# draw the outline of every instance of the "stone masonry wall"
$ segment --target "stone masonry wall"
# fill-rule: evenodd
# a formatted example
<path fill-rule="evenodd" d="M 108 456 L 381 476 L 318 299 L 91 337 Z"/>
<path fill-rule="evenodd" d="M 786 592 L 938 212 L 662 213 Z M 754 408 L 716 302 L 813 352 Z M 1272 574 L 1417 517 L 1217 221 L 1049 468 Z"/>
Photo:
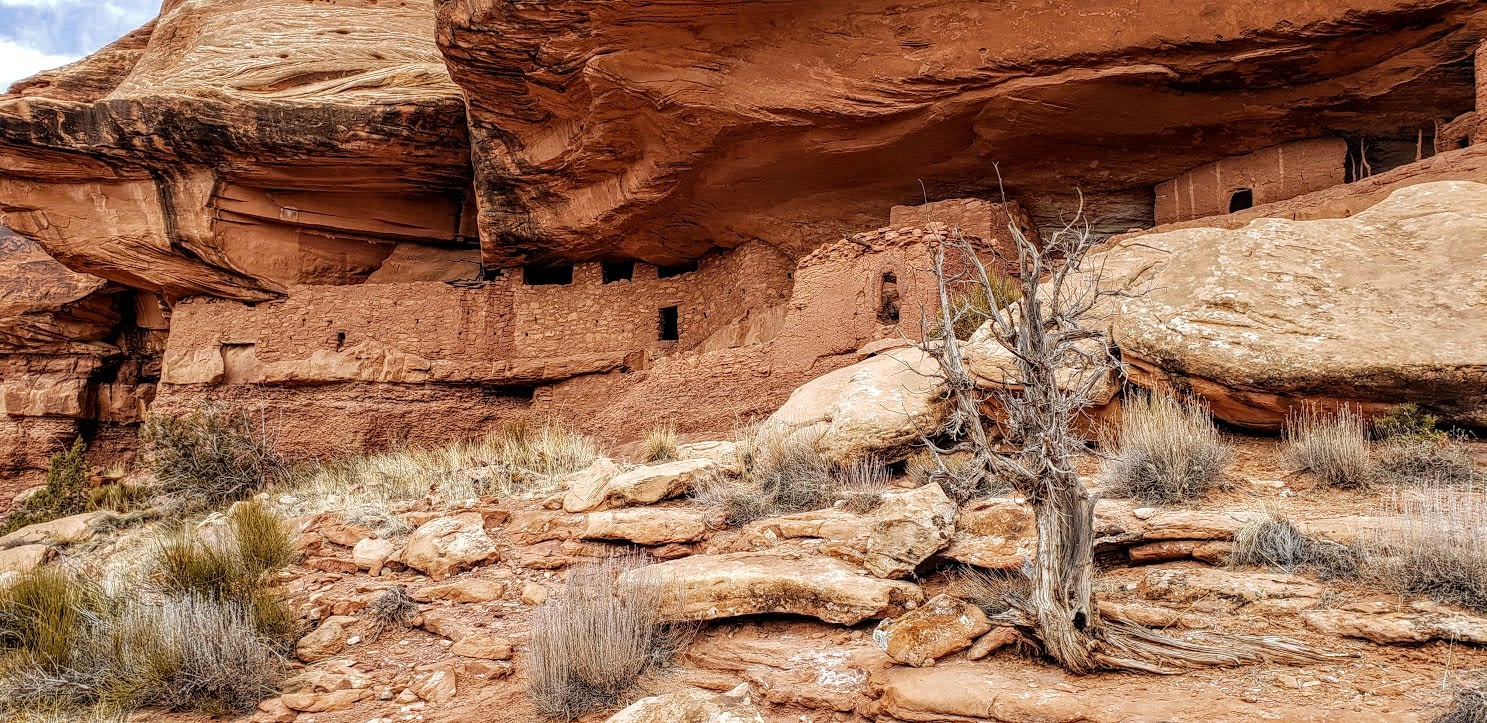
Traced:
<path fill-rule="evenodd" d="M 1272 146 L 1250 154 L 1222 159 L 1190 170 L 1175 178 L 1156 187 L 1155 216 L 1157 225 L 1229 213 L 1231 196 L 1239 189 L 1250 189 L 1253 197 L 1252 205 L 1275 202 L 1341 184 L 1345 181 L 1346 140 L 1338 138 L 1321 138 Z"/>

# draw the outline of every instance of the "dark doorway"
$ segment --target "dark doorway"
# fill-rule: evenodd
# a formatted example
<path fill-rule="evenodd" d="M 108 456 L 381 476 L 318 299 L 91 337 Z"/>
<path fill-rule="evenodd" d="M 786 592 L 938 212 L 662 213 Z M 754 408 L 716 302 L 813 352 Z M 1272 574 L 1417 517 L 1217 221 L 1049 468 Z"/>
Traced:
<path fill-rule="evenodd" d="M 612 283 L 623 280 L 629 280 L 633 279 L 635 265 L 635 261 L 617 261 L 613 262 L 602 262 L 601 266 L 602 270 L 602 280 L 604 284 Z"/>
<path fill-rule="evenodd" d="M 1250 208 L 1254 206 L 1253 190 L 1246 188 L 1242 188 L 1234 191 L 1230 198 L 1229 205 L 1229 212 L 1232 213 Z"/>
<path fill-rule="evenodd" d="M 573 275 L 573 264 L 561 264 L 553 266 L 544 266 L 528 265 L 524 267 L 524 280 L 527 285 L 535 286 L 542 285 L 562 285 L 572 283 Z"/>
<path fill-rule="evenodd" d="M 891 323 L 899 321 L 900 315 L 900 298 L 897 286 L 896 274 L 892 272 L 885 272 L 881 274 L 880 285 L 880 303 L 877 315 L 879 321 L 885 323 Z"/>
<path fill-rule="evenodd" d="M 678 306 L 659 308 L 659 339 L 663 341 L 679 341 L 679 319 Z"/>

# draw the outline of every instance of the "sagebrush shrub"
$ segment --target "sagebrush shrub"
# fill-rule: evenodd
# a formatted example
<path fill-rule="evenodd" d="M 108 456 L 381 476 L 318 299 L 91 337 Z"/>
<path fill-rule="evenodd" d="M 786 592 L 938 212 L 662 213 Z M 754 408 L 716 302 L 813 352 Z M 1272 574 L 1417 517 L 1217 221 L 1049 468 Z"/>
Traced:
<path fill-rule="evenodd" d="M 1375 533 L 1364 542 L 1369 552 L 1368 572 L 1382 585 L 1400 594 L 1425 596 L 1439 602 L 1458 605 L 1487 613 L 1487 526 L 1481 522 L 1487 517 L 1475 491 L 1451 486 L 1440 486 L 1402 495 L 1396 500 L 1394 514 L 1400 522 Z"/>
<path fill-rule="evenodd" d="M 1252 565 L 1277 569 L 1287 572 L 1308 571 L 1324 579 L 1350 577 L 1358 573 L 1362 558 L 1357 549 L 1309 536 L 1284 517 L 1268 514 L 1245 525 L 1236 531 L 1229 563 L 1235 565 Z"/>
<path fill-rule="evenodd" d="M 605 562 L 574 568 L 560 597 L 537 608 L 532 622 L 529 652 L 528 694 L 540 713 L 552 718 L 570 720 L 613 705 L 646 669 L 664 661 L 679 643 L 675 634 L 658 618 L 670 588 L 652 576 L 639 576 L 636 584 L 619 587 L 619 574 L 638 565 L 634 558 L 609 558 Z"/>
<path fill-rule="evenodd" d="M 245 411 L 208 405 L 193 413 L 180 417 L 159 415 L 147 419 L 140 432 L 144 455 L 161 491 L 191 502 L 198 507 L 213 508 L 248 496 L 269 482 L 285 478 L 289 470 L 287 463 L 274 449 L 264 424 Z"/>
<path fill-rule="evenodd" d="M 1435 719 L 1432 723 L 1487 723 L 1487 688 L 1464 688 L 1457 691 L 1451 706 L 1440 716 Z"/>
<path fill-rule="evenodd" d="M 1224 472 L 1234 458 L 1232 448 L 1215 427 L 1204 404 L 1196 400 L 1180 400 L 1165 393 L 1135 394 L 1123 405 L 1118 452 L 1105 468 L 1103 479 L 1114 494 L 1128 496 L 1149 504 L 1161 504 L 1190 501 L 1201 497 L 1211 487 L 1222 481 Z"/>

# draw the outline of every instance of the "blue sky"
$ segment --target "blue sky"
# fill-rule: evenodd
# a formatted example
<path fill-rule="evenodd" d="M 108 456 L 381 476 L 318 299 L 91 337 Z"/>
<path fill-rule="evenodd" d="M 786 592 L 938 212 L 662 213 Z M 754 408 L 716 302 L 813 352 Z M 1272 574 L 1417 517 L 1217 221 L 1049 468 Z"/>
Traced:
<path fill-rule="evenodd" d="M 161 0 L 0 0 L 0 93 L 13 82 L 38 72 L 74 61 L 109 43 L 153 18 L 159 10 Z"/>

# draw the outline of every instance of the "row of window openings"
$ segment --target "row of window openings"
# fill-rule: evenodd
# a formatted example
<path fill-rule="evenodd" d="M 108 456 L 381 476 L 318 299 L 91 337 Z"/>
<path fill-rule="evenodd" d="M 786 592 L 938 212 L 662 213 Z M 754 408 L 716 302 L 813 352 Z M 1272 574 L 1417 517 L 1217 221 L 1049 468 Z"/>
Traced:
<path fill-rule="evenodd" d="M 675 306 L 661 307 L 658 311 L 658 339 L 662 341 L 679 341 L 679 307 Z M 344 331 L 337 331 L 335 349 L 340 352 L 344 347 L 348 334 Z"/>
<path fill-rule="evenodd" d="M 523 267 L 523 279 L 525 284 L 530 286 L 551 285 L 565 285 L 573 283 L 573 264 L 563 264 L 544 266 L 530 264 Z M 635 261 L 601 262 L 602 282 L 606 284 L 634 279 Z M 669 278 L 696 271 L 699 267 L 695 261 L 688 264 L 657 266 L 657 278 Z"/>

